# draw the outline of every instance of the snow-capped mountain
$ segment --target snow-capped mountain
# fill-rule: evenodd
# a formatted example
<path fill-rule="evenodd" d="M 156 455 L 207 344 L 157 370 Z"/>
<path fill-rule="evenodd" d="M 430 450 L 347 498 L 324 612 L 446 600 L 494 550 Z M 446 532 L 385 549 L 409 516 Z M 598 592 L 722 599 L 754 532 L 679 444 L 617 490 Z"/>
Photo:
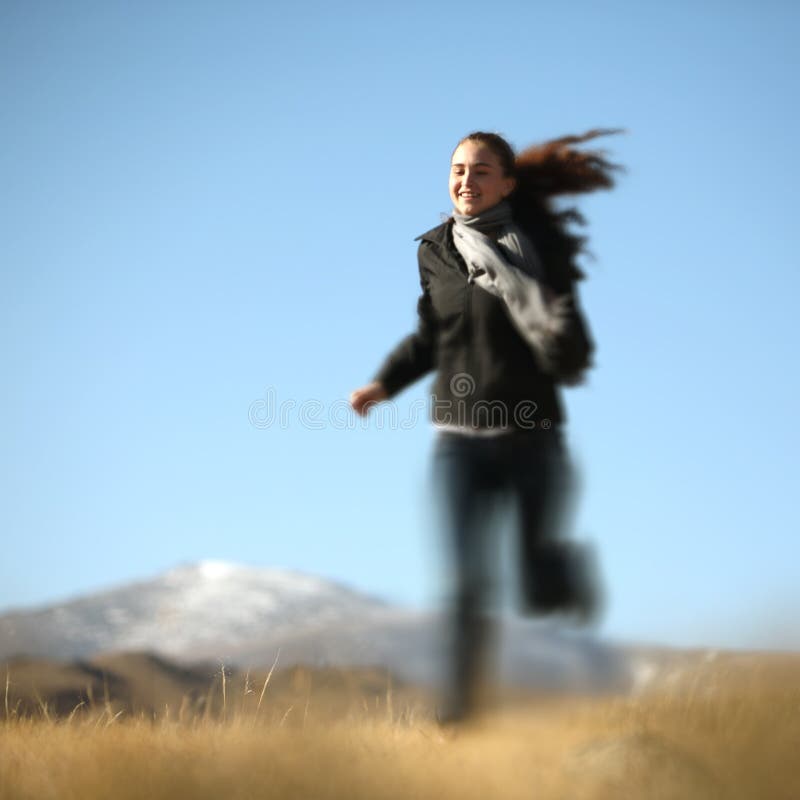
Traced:
<path fill-rule="evenodd" d="M 206 561 L 173 569 L 152 579 L 85 596 L 43 608 L 17 611 L 0 616 L 0 658 L 23 655 L 61 660 L 84 659 L 105 651 L 152 651 L 177 661 L 218 660 L 242 666 L 264 666 L 280 655 L 281 664 L 382 665 L 408 680 L 431 683 L 440 675 L 449 632 L 445 621 L 438 615 L 401 609 L 332 581 L 286 570 L 251 567 L 216 561 Z M 550 625 L 507 619 L 498 629 L 499 670 L 506 679 L 552 687 L 621 688 L 630 684 L 629 661 L 623 652 L 587 636 L 569 635 Z"/>
<path fill-rule="evenodd" d="M 321 578 L 279 569 L 249 567 L 220 561 L 204 561 L 194 564 L 180 566 L 154 578 L 95 593 L 36 610 L 16 612 L 0 616 L 0 655 L 20 651 L 32 655 L 78 658 L 100 651 L 152 649 L 172 657 L 187 658 L 220 654 L 265 633 L 272 635 L 296 633 L 300 630 L 333 625 L 354 617 L 368 619 L 389 609 L 385 603 Z"/>

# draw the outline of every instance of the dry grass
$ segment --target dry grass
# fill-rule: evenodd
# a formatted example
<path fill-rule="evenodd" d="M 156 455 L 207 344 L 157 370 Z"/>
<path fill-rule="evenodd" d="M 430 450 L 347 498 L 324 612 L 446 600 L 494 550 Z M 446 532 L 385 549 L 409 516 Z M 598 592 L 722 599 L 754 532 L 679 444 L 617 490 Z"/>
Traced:
<path fill-rule="evenodd" d="M 576 800 L 631 798 L 638 800 L 793 799 L 800 797 L 800 774 L 794 765 L 800 748 L 800 690 L 795 669 L 764 661 L 741 663 L 714 663 L 673 687 L 636 698 L 532 699 L 487 714 L 474 724 L 452 732 L 441 732 L 422 708 L 400 705 L 389 690 L 379 714 L 354 706 L 348 715 L 331 719 L 313 692 L 290 709 L 271 705 L 269 688 L 246 681 L 241 695 L 253 698 L 255 707 L 234 706 L 230 685 L 225 685 L 225 706 L 217 717 L 187 712 L 130 718 L 102 700 L 92 709 L 79 708 L 71 718 L 56 719 L 43 707 L 38 715 L 20 716 L 11 707 L 0 725 L 0 799 L 7 800 L 171 799 L 334 798 L 381 800 L 392 798 L 530 798 Z M 221 679 L 214 691 L 222 693 Z"/>

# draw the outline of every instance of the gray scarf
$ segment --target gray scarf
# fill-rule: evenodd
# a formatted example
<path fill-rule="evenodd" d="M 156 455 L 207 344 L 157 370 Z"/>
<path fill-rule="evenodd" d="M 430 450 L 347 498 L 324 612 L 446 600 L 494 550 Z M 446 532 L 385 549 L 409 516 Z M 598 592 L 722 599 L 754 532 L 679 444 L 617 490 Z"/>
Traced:
<path fill-rule="evenodd" d="M 532 242 L 514 222 L 509 202 L 503 201 L 478 215 L 468 216 L 454 213 L 453 237 L 455 245 L 468 267 L 469 281 L 503 300 L 510 320 L 532 349 L 542 369 L 549 373 L 555 372 L 554 345 L 557 337 L 565 331 L 568 323 L 569 297 L 556 296 L 545 286 L 543 267 Z"/>

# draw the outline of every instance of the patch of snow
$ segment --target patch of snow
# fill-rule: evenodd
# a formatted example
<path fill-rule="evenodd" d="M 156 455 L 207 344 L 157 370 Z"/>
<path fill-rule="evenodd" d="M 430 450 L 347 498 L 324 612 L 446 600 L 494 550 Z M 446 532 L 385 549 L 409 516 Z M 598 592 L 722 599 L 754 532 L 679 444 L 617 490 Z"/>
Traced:
<path fill-rule="evenodd" d="M 197 572 L 201 578 L 211 581 L 221 580 L 232 576 L 238 569 L 237 565 L 227 562 L 219 560 L 202 560 L 197 565 Z"/>

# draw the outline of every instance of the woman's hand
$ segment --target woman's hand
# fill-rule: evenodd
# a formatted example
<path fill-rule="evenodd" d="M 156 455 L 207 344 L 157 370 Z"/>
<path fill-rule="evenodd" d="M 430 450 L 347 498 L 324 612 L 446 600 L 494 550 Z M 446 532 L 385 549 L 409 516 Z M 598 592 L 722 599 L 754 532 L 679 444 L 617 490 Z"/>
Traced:
<path fill-rule="evenodd" d="M 352 392 L 350 396 L 350 403 L 355 412 L 361 416 L 365 416 L 368 412 L 371 406 L 367 404 L 379 402 L 388 398 L 388 394 L 382 383 L 378 382 L 373 382 Z"/>

